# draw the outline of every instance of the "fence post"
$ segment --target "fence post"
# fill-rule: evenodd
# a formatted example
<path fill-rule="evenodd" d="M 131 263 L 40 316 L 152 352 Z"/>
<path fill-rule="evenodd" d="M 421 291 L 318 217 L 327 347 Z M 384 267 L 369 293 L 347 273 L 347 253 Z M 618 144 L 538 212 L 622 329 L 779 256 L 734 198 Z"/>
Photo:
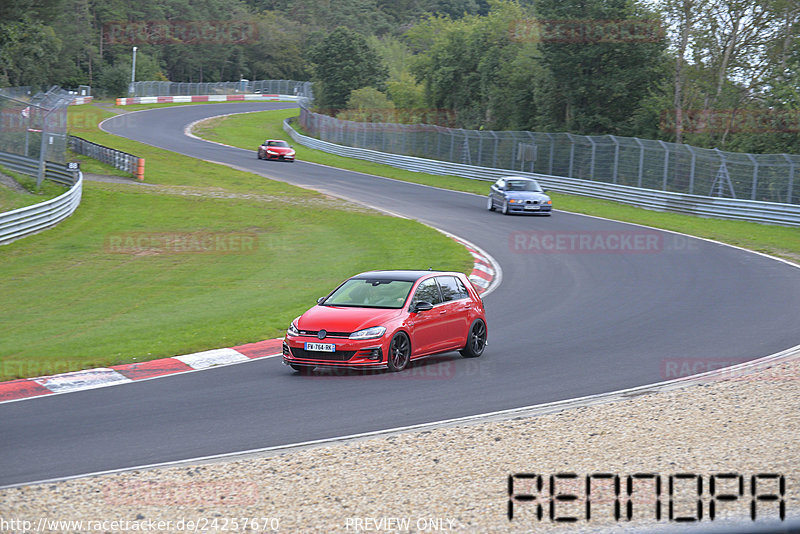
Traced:
<path fill-rule="evenodd" d="M 758 174 L 759 165 L 753 156 L 753 154 L 746 154 L 753 164 L 754 168 L 753 179 L 752 184 L 751 201 L 756 199 L 757 188 Z"/>
<path fill-rule="evenodd" d="M 787 154 L 782 154 L 785 159 L 786 159 L 790 166 L 790 171 L 788 181 L 787 198 L 786 203 L 791 205 L 792 201 L 793 189 L 793 184 L 795 164 Z"/>
<path fill-rule="evenodd" d="M 575 142 L 572 134 L 568 133 L 566 134 L 570 141 L 570 155 L 568 173 L 568 177 L 572 178 L 573 176 L 574 153 L 575 147 Z"/>
<path fill-rule="evenodd" d="M 692 156 L 691 161 L 690 177 L 689 188 L 689 194 L 694 194 L 695 168 L 696 170 L 696 153 L 693 147 L 689 145 L 685 145 L 690 152 Z"/>
<path fill-rule="evenodd" d="M 616 184 L 617 182 L 619 155 L 620 147 L 619 143 L 613 135 L 608 136 L 611 138 L 615 145 L 615 149 L 613 169 L 612 179 L 612 183 Z"/>
<path fill-rule="evenodd" d="M 638 187 L 642 187 L 643 174 L 644 156 L 644 146 L 639 138 L 634 138 L 634 139 L 640 148 L 639 164 L 638 171 Z"/>
<path fill-rule="evenodd" d="M 493 161 L 492 166 L 493 168 L 497 168 L 497 154 L 499 147 L 498 148 L 499 140 L 499 139 L 497 135 L 494 131 L 490 130 L 490 132 L 494 138 L 494 144 Z"/>
<path fill-rule="evenodd" d="M 668 173 L 669 153 L 669 149 L 664 141 L 659 140 L 659 142 L 663 148 L 665 156 L 664 157 L 664 170 L 663 179 L 662 192 L 667 190 Z"/>

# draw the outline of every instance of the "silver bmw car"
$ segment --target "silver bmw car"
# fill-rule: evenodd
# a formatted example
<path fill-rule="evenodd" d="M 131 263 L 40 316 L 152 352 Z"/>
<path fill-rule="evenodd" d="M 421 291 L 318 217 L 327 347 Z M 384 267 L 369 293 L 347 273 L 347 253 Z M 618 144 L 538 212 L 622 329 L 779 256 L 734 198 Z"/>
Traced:
<path fill-rule="evenodd" d="M 499 208 L 503 214 L 516 213 L 529 213 L 550 215 L 552 208 L 552 201 L 535 179 L 516 176 L 507 176 L 499 179 L 491 186 L 487 202 L 487 209 L 493 211 Z"/>

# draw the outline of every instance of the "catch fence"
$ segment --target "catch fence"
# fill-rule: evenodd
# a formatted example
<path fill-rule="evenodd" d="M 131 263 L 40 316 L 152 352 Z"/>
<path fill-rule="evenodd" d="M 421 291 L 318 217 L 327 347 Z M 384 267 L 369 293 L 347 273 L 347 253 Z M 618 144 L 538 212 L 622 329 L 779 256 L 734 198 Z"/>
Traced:
<path fill-rule="evenodd" d="M 23 87 L 0 89 L 0 151 L 38 160 L 37 179 L 37 186 L 45 177 L 47 162 L 65 164 L 66 157 L 67 108 L 76 96 L 56 86 L 52 86 L 48 91 L 38 92 L 29 87 Z"/>
<path fill-rule="evenodd" d="M 600 136 L 586 136 L 567 133 L 546 133 L 522 131 L 490 131 L 457 129 L 424 124 L 367 123 L 342 120 L 301 107 L 300 123 L 306 132 L 324 141 L 347 146 L 481 167 L 578 179 L 661 191 L 703 196 L 800 205 L 800 155 L 735 153 L 661 141 L 608 135 Z"/>

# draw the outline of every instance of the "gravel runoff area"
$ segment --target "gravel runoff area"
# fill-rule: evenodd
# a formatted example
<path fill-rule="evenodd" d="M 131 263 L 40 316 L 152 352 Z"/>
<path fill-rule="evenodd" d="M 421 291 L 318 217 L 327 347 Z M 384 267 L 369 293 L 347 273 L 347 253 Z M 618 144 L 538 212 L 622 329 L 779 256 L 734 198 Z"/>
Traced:
<path fill-rule="evenodd" d="M 800 524 L 800 372 L 800 353 L 773 365 L 742 374 L 731 373 L 690 386 L 536 416 L 411 432 L 289 452 L 118 473 L 0 490 L 0 518 L 32 522 L 16 526 L 37 525 L 39 521 L 83 520 L 82 530 L 64 523 L 51 531 L 186 531 L 193 529 L 210 531 L 351 532 L 486 532 L 646 530 L 672 532 L 680 523 L 669 520 L 669 475 L 690 474 L 691 478 L 674 478 L 674 519 L 697 515 L 697 479 L 702 480 L 703 523 L 708 526 L 724 526 L 727 518 L 743 518 L 748 526 L 779 517 L 779 502 L 764 497 L 780 493 L 779 479 L 757 477 L 757 523 L 749 520 L 753 475 L 778 474 L 785 477 L 785 523 Z M 663 483 L 657 500 L 653 479 L 635 478 L 632 522 L 613 520 L 613 502 L 621 502 L 621 514 L 626 514 L 626 480 L 635 474 L 659 474 Z M 557 501 L 556 517 L 575 516 L 580 520 L 570 525 L 549 520 L 549 475 L 576 473 L 579 484 L 564 477 L 554 479 L 557 492 L 578 495 L 574 501 Z M 592 476 L 591 519 L 586 521 L 586 475 L 619 474 L 622 494 L 616 498 L 611 479 Z M 508 520 L 509 474 L 542 474 L 543 490 L 539 491 L 534 479 L 514 478 L 514 519 Z M 715 521 L 709 519 L 711 475 L 727 474 L 716 479 L 716 495 L 737 495 L 736 500 L 717 500 Z M 661 521 L 654 521 L 656 502 L 661 501 Z M 515 498 L 527 494 L 535 496 L 535 502 Z M 536 517 L 537 504 L 542 504 L 543 519 Z"/>

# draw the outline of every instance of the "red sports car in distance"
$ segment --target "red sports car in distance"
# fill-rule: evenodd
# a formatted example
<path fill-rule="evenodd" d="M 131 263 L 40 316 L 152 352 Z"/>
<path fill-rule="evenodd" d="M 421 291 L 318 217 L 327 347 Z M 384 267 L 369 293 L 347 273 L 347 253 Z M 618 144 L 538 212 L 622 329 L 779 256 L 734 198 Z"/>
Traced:
<path fill-rule="evenodd" d="M 271 140 L 269 139 L 264 141 L 259 147 L 257 153 L 258 159 L 270 159 L 294 162 L 295 160 L 295 151 L 286 141 L 280 140 Z"/>
<path fill-rule="evenodd" d="M 387 368 L 391 371 L 402 371 L 411 361 L 431 355 L 457 350 L 465 357 L 479 357 L 487 344 L 487 327 L 483 302 L 473 285 L 463 273 L 451 272 L 395 270 L 364 272 L 345 281 L 326 297 L 320 298 L 317 305 L 292 321 L 283 343 L 283 362 L 299 372 L 307 372 L 316 367 Z"/>

